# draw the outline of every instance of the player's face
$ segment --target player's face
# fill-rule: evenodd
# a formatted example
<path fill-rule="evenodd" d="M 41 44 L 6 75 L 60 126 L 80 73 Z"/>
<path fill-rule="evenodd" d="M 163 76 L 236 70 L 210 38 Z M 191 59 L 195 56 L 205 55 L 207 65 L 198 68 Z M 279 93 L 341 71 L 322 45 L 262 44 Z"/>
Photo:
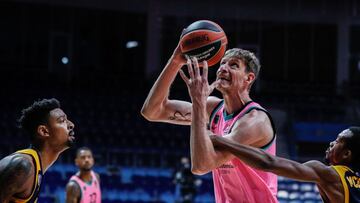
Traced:
<path fill-rule="evenodd" d="M 77 156 L 75 160 L 75 164 L 79 167 L 80 170 L 86 171 L 90 171 L 94 164 L 94 161 L 93 156 L 91 151 L 87 150 L 81 150 Z"/>
<path fill-rule="evenodd" d="M 338 135 L 337 139 L 331 142 L 329 147 L 326 151 L 326 154 L 325 159 L 329 164 L 334 165 L 343 163 L 343 154 L 346 149 L 346 137 L 351 136 L 352 136 L 352 132 L 348 129 L 343 131 Z"/>
<path fill-rule="evenodd" d="M 217 88 L 220 92 L 235 91 L 242 91 L 248 88 L 246 81 L 249 73 L 246 72 L 246 66 L 244 62 L 240 59 L 236 57 L 224 57 L 221 61 L 220 66 L 217 71 L 217 80 L 220 80 L 219 84 Z"/>
<path fill-rule="evenodd" d="M 74 124 L 69 120 L 68 119 L 65 113 L 59 108 L 53 109 L 55 110 L 50 111 L 50 115 L 48 120 L 49 128 L 49 142 L 53 148 L 59 151 L 64 150 L 68 148 L 73 144 L 75 140 L 74 133 Z"/>

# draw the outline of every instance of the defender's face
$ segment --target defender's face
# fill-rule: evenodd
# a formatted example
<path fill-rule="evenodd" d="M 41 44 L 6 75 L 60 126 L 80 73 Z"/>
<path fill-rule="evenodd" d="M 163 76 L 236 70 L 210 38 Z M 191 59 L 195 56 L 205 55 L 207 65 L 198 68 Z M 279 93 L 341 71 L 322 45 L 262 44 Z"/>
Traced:
<path fill-rule="evenodd" d="M 346 141 L 345 139 L 350 136 L 352 136 L 352 132 L 349 130 L 347 129 L 343 131 L 338 135 L 337 139 L 332 142 L 331 142 L 329 147 L 326 151 L 325 159 L 329 164 L 333 165 L 340 164 L 343 162 L 342 157 L 344 150 L 346 150 Z"/>
<path fill-rule="evenodd" d="M 245 82 L 249 73 L 246 73 L 246 66 L 244 62 L 240 59 L 236 57 L 224 57 L 221 61 L 220 66 L 217 71 L 217 80 L 219 80 L 220 81 L 217 87 L 217 89 L 221 92 L 232 90 L 242 91 L 243 90 L 247 89 L 247 86 Z"/>
<path fill-rule="evenodd" d="M 94 164 L 94 161 L 93 156 L 91 151 L 87 150 L 81 150 L 77 156 L 75 160 L 75 164 L 79 167 L 80 170 L 86 171 L 90 171 Z"/>
<path fill-rule="evenodd" d="M 72 146 L 75 140 L 74 133 L 74 124 L 69 120 L 67 118 L 66 114 L 59 108 L 57 108 L 49 112 L 50 115 L 48 120 L 49 132 L 49 142 L 53 148 L 59 150 L 59 151 L 64 150 Z"/>

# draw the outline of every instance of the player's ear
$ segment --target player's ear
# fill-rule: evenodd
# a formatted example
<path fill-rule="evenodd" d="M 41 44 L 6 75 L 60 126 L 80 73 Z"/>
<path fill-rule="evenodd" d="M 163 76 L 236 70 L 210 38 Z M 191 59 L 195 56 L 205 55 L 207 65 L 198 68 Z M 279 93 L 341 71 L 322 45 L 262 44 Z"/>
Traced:
<path fill-rule="evenodd" d="M 347 149 L 346 148 L 343 154 L 343 159 L 346 160 L 351 160 L 352 154 L 351 150 Z"/>
<path fill-rule="evenodd" d="M 37 128 L 37 133 L 41 138 L 48 137 L 49 135 L 49 131 L 46 125 L 39 125 Z"/>
<path fill-rule="evenodd" d="M 249 83 L 252 83 L 255 79 L 255 74 L 253 72 L 249 72 L 247 75 L 247 80 L 245 80 Z"/>

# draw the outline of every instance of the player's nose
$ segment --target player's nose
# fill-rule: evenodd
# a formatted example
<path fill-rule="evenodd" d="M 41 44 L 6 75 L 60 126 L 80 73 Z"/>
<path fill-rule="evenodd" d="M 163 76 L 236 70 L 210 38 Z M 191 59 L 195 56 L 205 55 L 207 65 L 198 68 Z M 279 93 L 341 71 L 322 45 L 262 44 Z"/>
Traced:
<path fill-rule="evenodd" d="M 226 72 L 227 70 L 228 65 L 225 63 L 223 64 L 221 64 L 217 71 L 217 73 Z"/>
<path fill-rule="evenodd" d="M 68 121 L 68 128 L 69 130 L 73 130 L 75 126 L 73 122 L 69 120 Z"/>

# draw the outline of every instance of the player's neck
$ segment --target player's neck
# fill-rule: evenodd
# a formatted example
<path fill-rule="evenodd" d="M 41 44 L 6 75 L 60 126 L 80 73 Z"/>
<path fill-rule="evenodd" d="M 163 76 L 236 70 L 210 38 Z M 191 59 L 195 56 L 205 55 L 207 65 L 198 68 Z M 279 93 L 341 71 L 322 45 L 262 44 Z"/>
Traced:
<path fill-rule="evenodd" d="M 40 150 L 37 152 L 39 153 L 42 166 L 42 170 L 44 174 L 50 166 L 58 159 L 60 152 L 54 152 L 50 150 L 44 149 Z"/>
<path fill-rule="evenodd" d="M 251 98 L 250 98 L 248 93 L 246 92 L 242 92 L 244 93 L 232 94 L 225 94 L 223 95 L 225 108 L 226 112 L 230 114 L 239 111 L 242 107 L 243 109 L 244 105 L 250 101 L 251 101 Z"/>
<path fill-rule="evenodd" d="M 79 174 L 80 179 L 84 181 L 85 182 L 93 181 L 92 180 L 91 170 L 85 170 L 87 171 L 81 170 Z"/>

